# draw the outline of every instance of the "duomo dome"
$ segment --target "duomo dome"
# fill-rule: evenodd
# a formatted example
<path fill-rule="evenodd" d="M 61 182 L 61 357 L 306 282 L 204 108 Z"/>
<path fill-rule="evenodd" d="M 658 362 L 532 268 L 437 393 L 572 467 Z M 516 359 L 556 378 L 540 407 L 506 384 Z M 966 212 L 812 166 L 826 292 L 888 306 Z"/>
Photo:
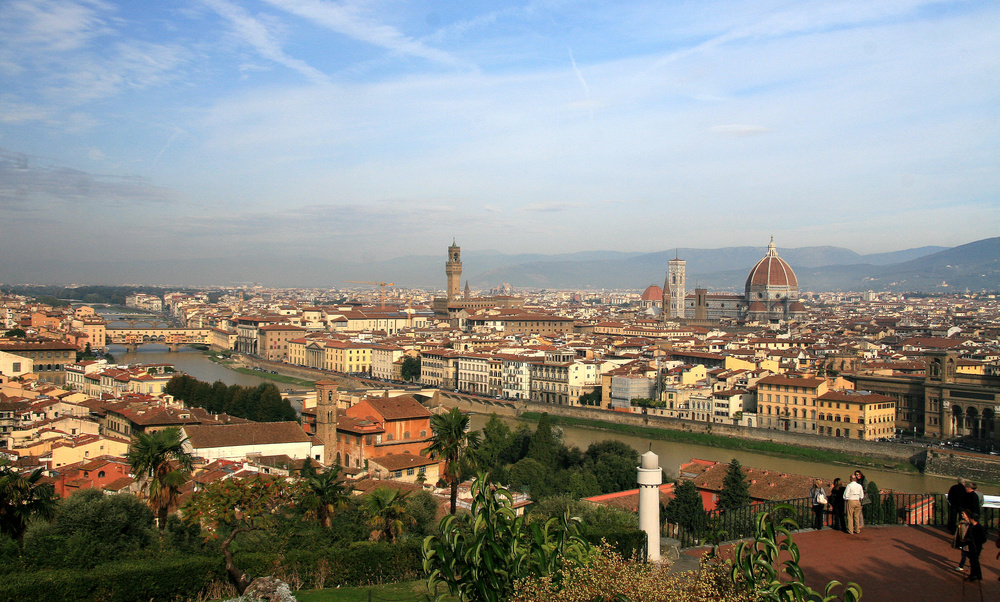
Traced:
<path fill-rule="evenodd" d="M 767 253 L 751 270 L 746 280 L 745 289 L 746 301 L 750 303 L 757 301 L 765 302 L 777 300 L 798 298 L 798 285 L 796 277 L 791 267 L 777 255 L 776 246 L 772 237 Z"/>

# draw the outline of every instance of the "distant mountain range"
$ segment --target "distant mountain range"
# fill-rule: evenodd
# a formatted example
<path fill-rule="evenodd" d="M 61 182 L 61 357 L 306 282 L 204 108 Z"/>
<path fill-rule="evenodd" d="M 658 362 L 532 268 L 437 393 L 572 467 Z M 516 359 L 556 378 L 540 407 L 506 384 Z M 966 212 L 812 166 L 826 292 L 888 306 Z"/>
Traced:
<path fill-rule="evenodd" d="M 438 255 L 412 256 L 360 264 L 309 257 L 293 257 L 141 262 L 112 259 L 101 263 L 63 263 L 56 267 L 8 258 L 0 268 L 0 282 L 63 284 L 71 283 L 106 284 L 137 283 L 168 286 L 236 285 L 257 282 L 269 287 L 344 288 L 347 280 L 381 280 L 405 287 L 444 289 L 445 244 Z M 719 249 L 680 249 L 651 253 L 596 251 L 549 255 L 535 254 L 508 255 L 497 251 L 463 251 L 463 278 L 473 289 L 484 290 L 505 282 L 522 289 L 642 289 L 651 284 L 662 285 L 668 261 L 676 256 L 686 261 L 688 290 L 701 286 L 713 291 L 742 291 L 749 271 L 766 253 L 766 247 L 730 247 Z M 802 291 L 886 290 L 930 292 L 1000 290 L 1000 236 L 951 248 L 928 246 L 889 253 L 861 255 L 845 248 L 827 246 L 778 249 L 779 255 L 794 268 Z"/>

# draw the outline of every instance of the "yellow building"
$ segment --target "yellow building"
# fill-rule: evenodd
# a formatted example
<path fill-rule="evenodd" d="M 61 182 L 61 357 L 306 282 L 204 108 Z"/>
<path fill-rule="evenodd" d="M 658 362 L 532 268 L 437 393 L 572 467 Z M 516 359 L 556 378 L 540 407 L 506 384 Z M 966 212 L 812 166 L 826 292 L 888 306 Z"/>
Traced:
<path fill-rule="evenodd" d="M 873 440 L 895 436 L 896 401 L 892 397 L 866 392 L 845 390 L 827 392 L 817 398 L 818 416 L 818 434 L 829 436 L 868 440 Z"/>
<path fill-rule="evenodd" d="M 829 391 L 829 385 L 826 379 L 802 375 L 774 375 L 758 380 L 757 405 L 759 423 L 761 427 L 803 433 L 817 433 L 817 398 Z"/>

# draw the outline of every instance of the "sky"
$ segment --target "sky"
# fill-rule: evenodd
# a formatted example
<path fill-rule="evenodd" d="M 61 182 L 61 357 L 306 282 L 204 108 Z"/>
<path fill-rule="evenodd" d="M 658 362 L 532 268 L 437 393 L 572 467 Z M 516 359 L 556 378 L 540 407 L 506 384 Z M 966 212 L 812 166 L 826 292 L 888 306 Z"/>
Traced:
<path fill-rule="evenodd" d="M 930 245 L 953 246 L 1000 234 L 1000 2 L 894 1 L 604 1 L 176 0 L 114 2 L 102 0 L 0 0 L 0 258 L 0 265 L 30 261 L 43 281 L 46 267 L 115 258 L 145 262 L 257 260 L 264 280 L 272 257 L 364 262 L 411 255 L 441 255 L 454 237 L 464 249 L 556 254 L 594 249 L 653 253 L 679 247 L 765 246 L 772 234 L 780 248 L 830 244 L 869 254 Z"/>

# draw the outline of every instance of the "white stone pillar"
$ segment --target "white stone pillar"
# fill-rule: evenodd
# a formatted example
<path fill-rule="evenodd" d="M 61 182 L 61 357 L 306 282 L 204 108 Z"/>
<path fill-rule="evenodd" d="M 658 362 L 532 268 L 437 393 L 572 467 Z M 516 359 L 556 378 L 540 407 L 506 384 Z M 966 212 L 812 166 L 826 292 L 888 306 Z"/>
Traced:
<path fill-rule="evenodd" d="M 647 534 L 647 561 L 651 562 L 660 561 L 660 536 L 659 487 L 662 482 L 662 472 L 658 464 L 658 456 L 651 451 L 641 455 L 637 478 L 639 486 L 639 528 Z"/>

